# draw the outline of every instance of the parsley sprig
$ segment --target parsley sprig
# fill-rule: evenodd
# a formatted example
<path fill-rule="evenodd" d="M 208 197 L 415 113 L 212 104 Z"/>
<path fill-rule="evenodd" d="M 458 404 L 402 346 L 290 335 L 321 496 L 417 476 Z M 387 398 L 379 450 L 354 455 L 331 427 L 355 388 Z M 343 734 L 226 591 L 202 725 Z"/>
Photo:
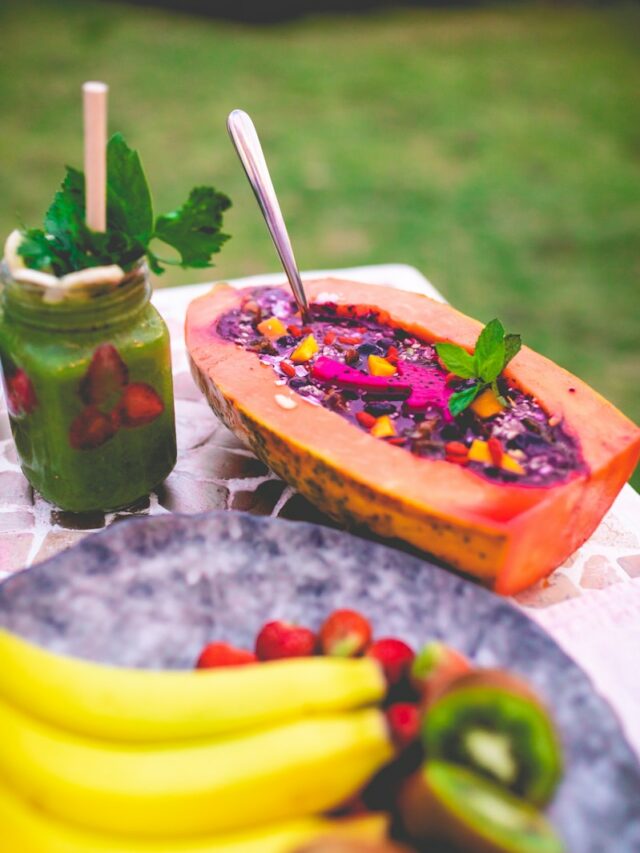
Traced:
<path fill-rule="evenodd" d="M 449 401 L 449 409 L 454 416 L 459 414 L 472 403 L 475 398 L 487 387 L 491 387 L 498 398 L 502 400 L 497 383 L 497 379 L 510 361 L 521 349 L 521 339 L 519 334 L 506 334 L 502 325 L 498 319 L 493 319 L 482 330 L 476 342 L 473 355 L 460 346 L 452 343 L 441 343 L 434 345 L 438 355 L 448 371 L 463 379 L 474 380 L 473 383 L 452 394 Z"/>
<path fill-rule="evenodd" d="M 85 178 L 81 171 L 68 166 L 62 184 L 44 218 L 44 229 L 26 229 L 18 251 L 28 267 L 61 275 L 89 267 L 117 264 L 127 269 L 146 255 L 151 269 L 160 275 L 168 264 L 199 268 L 211 266 L 211 258 L 229 237 L 221 231 L 224 213 L 231 205 L 230 198 L 210 187 L 195 187 L 182 207 L 154 219 L 151 195 L 138 153 L 129 147 L 121 134 L 117 133 L 109 141 L 107 148 L 107 231 L 102 233 L 92 231 L 85 225 Z M 154 239 L 174 247 L 180 257 L 179 262 L 159 258 L 149 246 Z"/>

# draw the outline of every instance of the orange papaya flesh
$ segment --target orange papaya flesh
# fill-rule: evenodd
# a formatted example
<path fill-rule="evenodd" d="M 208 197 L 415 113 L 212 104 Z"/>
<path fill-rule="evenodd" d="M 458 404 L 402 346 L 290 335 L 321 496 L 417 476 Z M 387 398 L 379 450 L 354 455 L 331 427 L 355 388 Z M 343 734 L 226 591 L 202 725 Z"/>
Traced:
<path fill-rule="evenodd" d="M 329 515 L 347 525 L 364 525 L 381 535 L 402 540 L 493 586 L 499 593 L 514 594 L 548 574 L 589 537 L 632 472 L 640 454 L 640 430 L 618 410 L 580 380 L 541 355 L 524 347 L 504 372 L 509 383 L 535 397 L 547 413 L 561 419 L 566 431 L 580 443 L 585 468 L 567 481 L 542 487 L 488 481 L 465 467 L 442 460 L 422 458 L 370 435 L 330 410 L 309 404 L 302 396 L 294 394 L 300 405 L 286 411 L 277 404 L 269 366 L 260 363 L 258 355 L 218 336 L 215 330 L 219 317 L 240 305 L 243 293 L 223 284 L 191 303 L 186 319 L 186 338 L 193 374 L 215 412 L 267 465 Z M 483 325 L 448 306 L 421 295 L 389 288 L 333 279 L 323 279 L 306 284 L 310 302 L 331 302 L 342 317 L 362 317 L 374 311 L 380 323 L 401 328 L 425 341 L 451 341 L 471 350 Z"/>

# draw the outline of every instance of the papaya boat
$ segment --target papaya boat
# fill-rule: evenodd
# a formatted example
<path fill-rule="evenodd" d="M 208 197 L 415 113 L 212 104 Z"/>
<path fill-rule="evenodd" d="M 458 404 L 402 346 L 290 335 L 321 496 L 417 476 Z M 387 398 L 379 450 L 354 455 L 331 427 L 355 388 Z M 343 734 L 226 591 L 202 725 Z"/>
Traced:
<path fill-rule="evenodd" d="M 237 290 L 221 284 L 189 305 L 186 322 L 186 338 L 193 375 L 217 416 L 265 462 L 316 506 L 344 525 L 367 528 L 384 537 L 399 539 L 486 583 L 502 594 L 515 594 L 551 572 L 589 537 L 632 472 L 640 454 L 640 430 L 617 409 L 579 379 L 528 347 L 521 348 L 491 383 L 478 384 L 461 367 L 458 374 L 447 369 L 442 343 L 457 345 L 470 359 L 483 325 L 452 308 L 419 294 L 335 279 L 322 279 L 305 284 L 312 314 L 304 323 L 287 287 Z"/>

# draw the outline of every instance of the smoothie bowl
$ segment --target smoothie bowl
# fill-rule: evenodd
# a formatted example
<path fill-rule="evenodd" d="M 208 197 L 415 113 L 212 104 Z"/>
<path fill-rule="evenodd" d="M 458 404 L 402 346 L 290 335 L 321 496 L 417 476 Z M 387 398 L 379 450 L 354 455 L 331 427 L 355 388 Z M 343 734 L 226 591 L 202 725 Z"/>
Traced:
<path fill-rule="evenodd" d="M 270 467 L 326 513 L 344 524 L 366 527 L 383 536 L 400 539 L 489 584 L 504 594 L 516 593 L 550 572 L 588 538 L 633 470 L 640 451 L 640 431 L 617 410 L 577 378 L 528 348 L 520 348 L 495 320 L 485 328 L 451 308 L 418 294 L 327 278 L 307 284 L 312 321 L 302 323 L 285 288 L 235 290 L 221 285 L 192 303 L 187 314 L 186 337 L 194 375 L 217 415 Z"/>

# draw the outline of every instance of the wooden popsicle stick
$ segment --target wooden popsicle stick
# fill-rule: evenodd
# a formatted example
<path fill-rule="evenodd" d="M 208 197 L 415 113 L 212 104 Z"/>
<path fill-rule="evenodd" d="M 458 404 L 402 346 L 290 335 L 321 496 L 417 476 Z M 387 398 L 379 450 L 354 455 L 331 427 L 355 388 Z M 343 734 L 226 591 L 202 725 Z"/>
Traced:
<path fill-rule="evenodd" d="M 107 132 L 107 100 L 108 86 L 101 82 L 90 81 L 83 83 L 84 138 L 84 159 L 86 206 L 85 218 L 87 226 L 94 231 L 102 232 L 106 231 L 106 154 Z"/>

